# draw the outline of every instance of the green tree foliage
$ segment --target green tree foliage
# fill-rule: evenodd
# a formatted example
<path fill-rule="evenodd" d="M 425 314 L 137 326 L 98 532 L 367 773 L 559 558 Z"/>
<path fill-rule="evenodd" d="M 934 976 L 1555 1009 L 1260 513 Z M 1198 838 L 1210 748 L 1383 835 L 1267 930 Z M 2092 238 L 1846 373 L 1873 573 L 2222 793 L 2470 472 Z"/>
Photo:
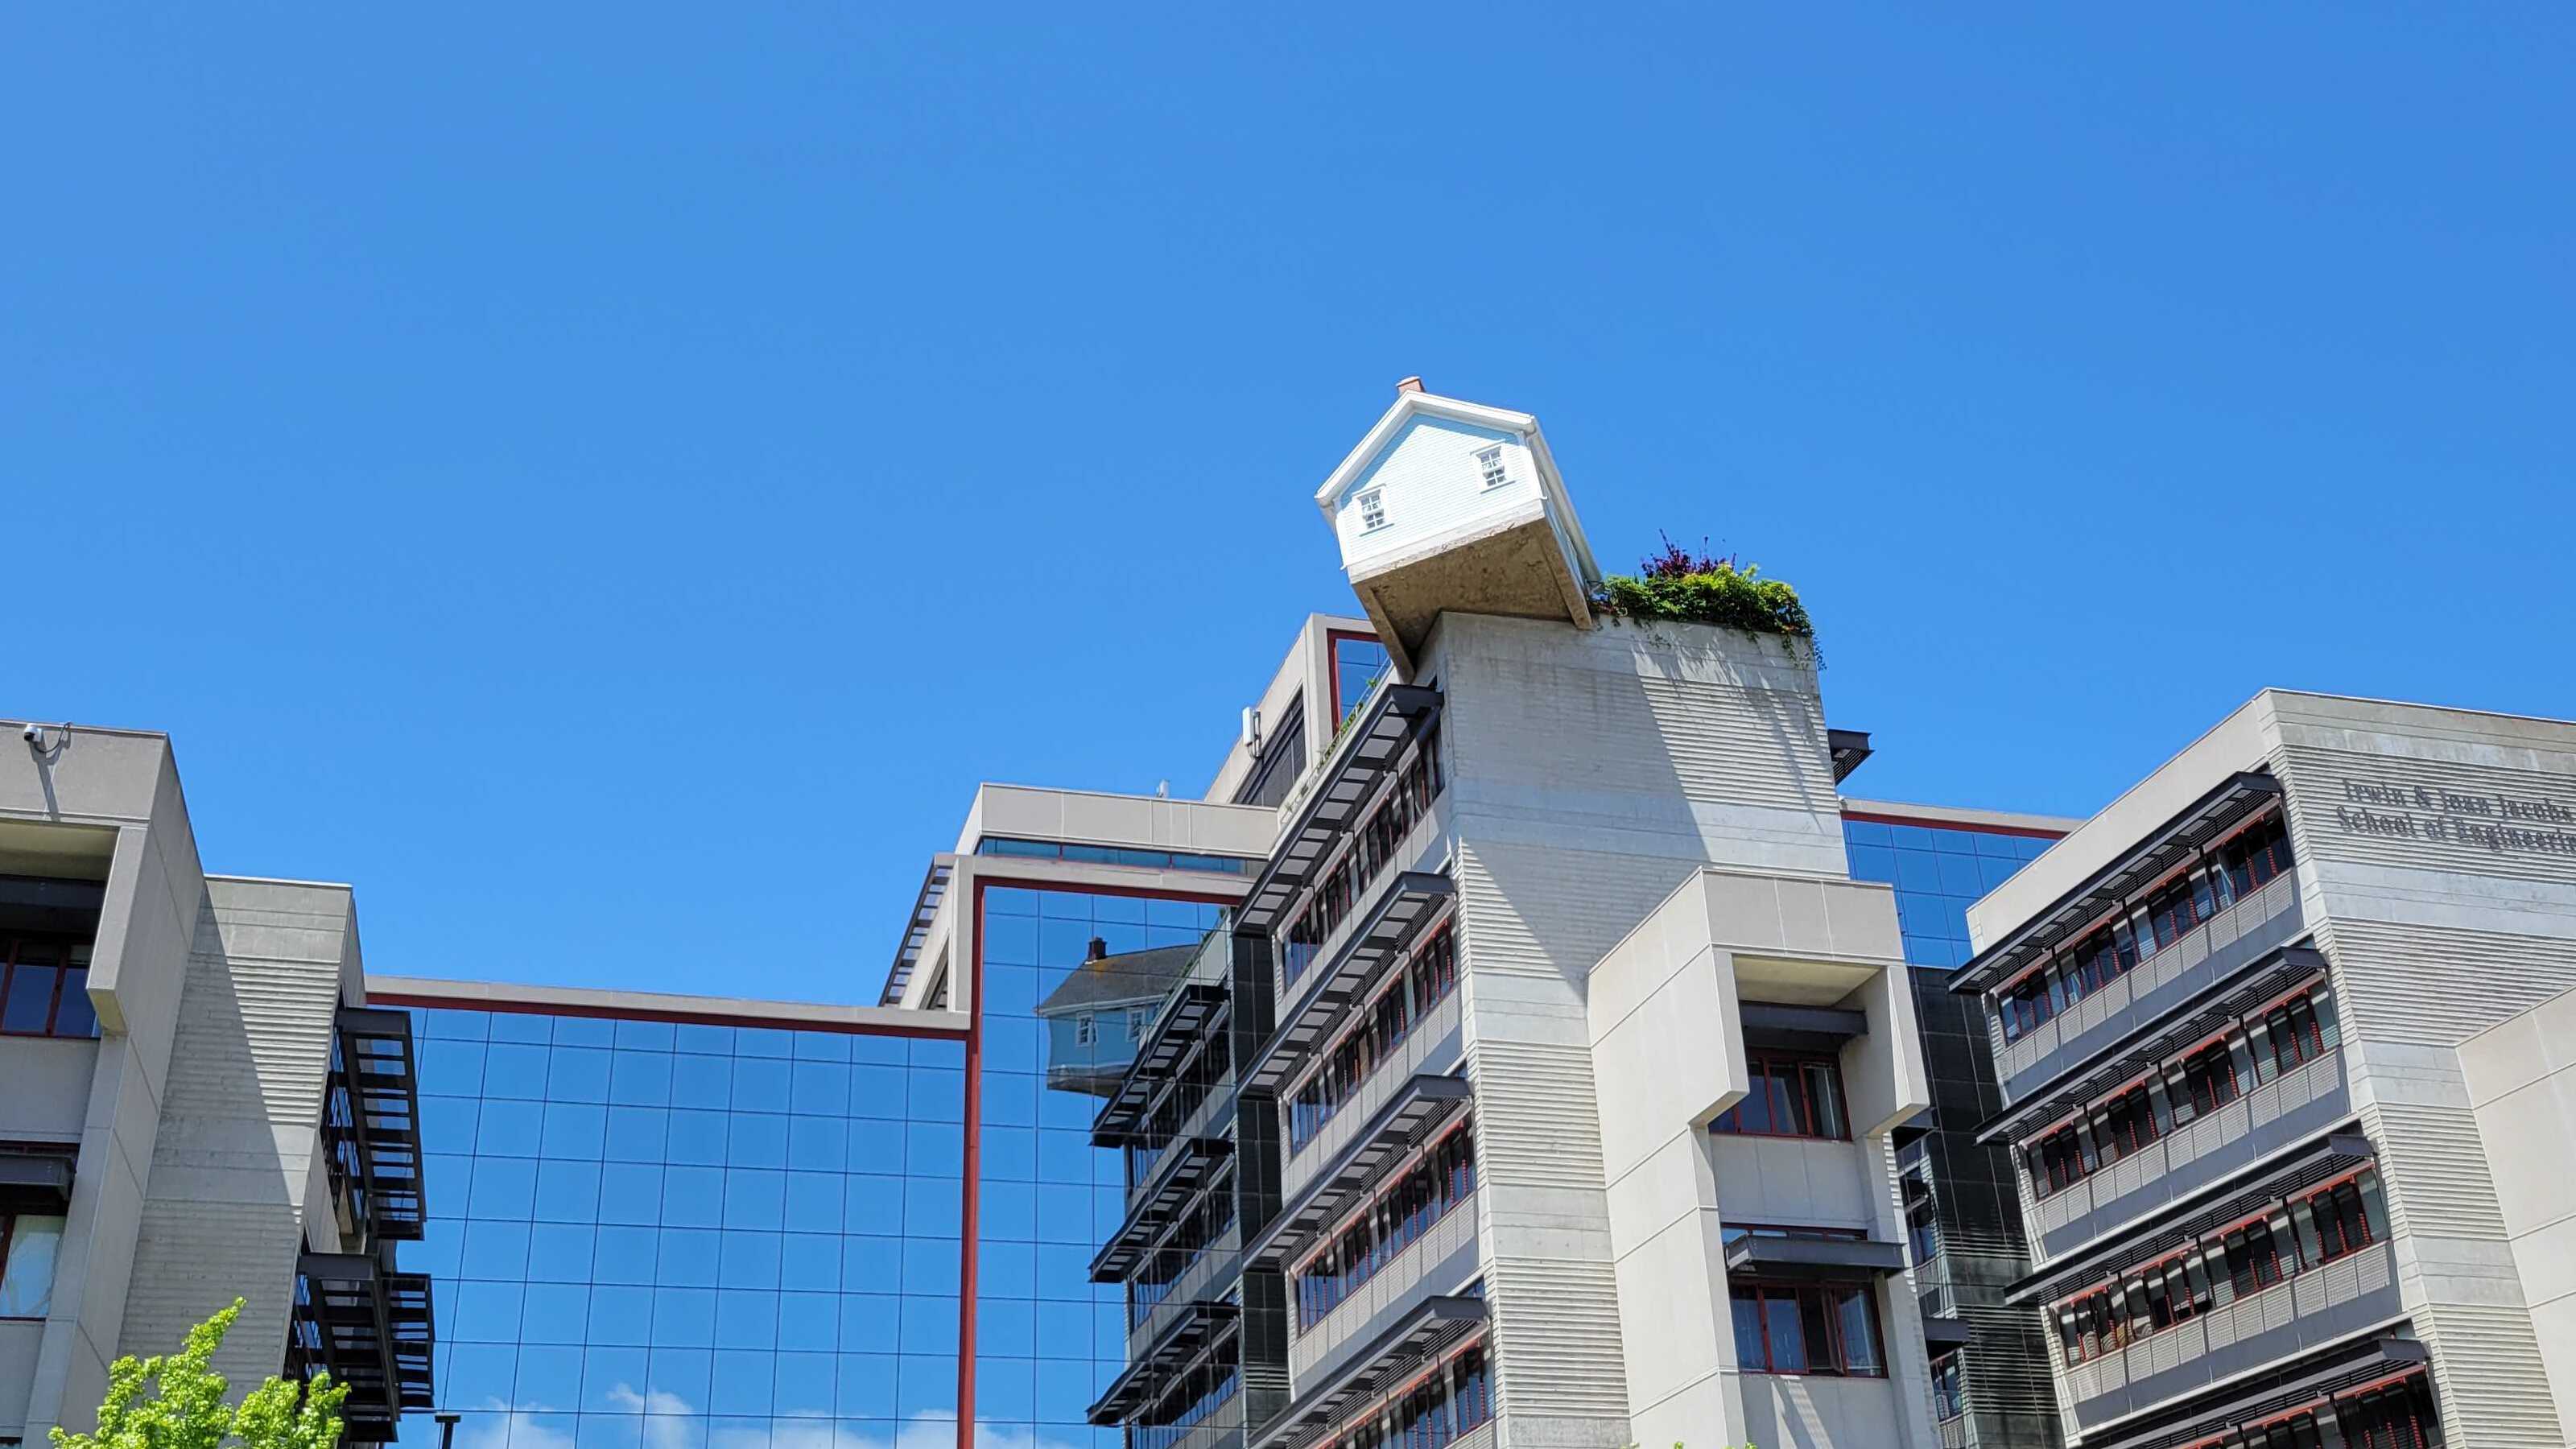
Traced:
<path fill-rule="evenodd" d="M 95 1434 L 68 1434 L 58 1426 L 50 1432 L 53 1449 L 315 1449 L 335 1449 L 343 1427 L 339 1410 L 350 1389 L 319 1374 L 309 1386 L 270 1376 L 235 1408 L 223 1402 L 229 1382 L 211 1368 L 212 1358 L 244 1308 L 243 1299 L 191 1330 L 178 1354 L 137 1360 L 129 1354 L 114 1361 Z M 158 1383 L 154 1397 L 143 1398 L 146 1382 Z"/>

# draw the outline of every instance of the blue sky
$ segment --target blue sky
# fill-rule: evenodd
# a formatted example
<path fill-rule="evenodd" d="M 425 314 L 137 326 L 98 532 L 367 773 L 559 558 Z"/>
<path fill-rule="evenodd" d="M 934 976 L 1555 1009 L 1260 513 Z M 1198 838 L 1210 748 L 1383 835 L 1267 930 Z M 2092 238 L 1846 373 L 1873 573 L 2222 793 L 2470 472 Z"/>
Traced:
<path fill-rule="evenodd" d="M 949 844 L 977 779 L 1196 794 L 1302 614 L 1349 603 L 1311 492 L 1405 376 L 1541 416 L 1605 565 L 1703 535 L 1800 585 L 1822 630 L 1829 715 L 1878 736 L 1856 791 L 1875 796 L 2083 813 L 2267 683 L 2576 717 L 2569 594 L 2576 36 L 2565 11 L 2031 7 L 1965 23 L 1912 6 L 1326 9 L 567 5 L 427 9 L 11 7 L 0 19 L 0 119 L 15 138 L 0 245 L 0 451 L 14 627 L 0 713 L 170 730 L 213 869 L 354 880 L 374 970 L 848 999 L 874 992 L 926 854 Z"/>

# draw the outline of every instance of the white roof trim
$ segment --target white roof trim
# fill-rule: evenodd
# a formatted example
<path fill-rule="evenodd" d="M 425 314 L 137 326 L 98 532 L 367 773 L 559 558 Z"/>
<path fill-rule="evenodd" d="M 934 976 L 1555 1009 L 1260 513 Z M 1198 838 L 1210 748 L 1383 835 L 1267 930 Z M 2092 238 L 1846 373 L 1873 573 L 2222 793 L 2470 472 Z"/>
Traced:
<path fill-rule="evenodd" d="M 1549 500 L 1576 552 L 1575 562 L 1585 575 L 1580 582 L 1587 587 L 1600 581 L 1600 571 L 1535 415 L 1422 392 L 1401 392 L 1394 403 L 1319 487 L 1314 500 L 1328 523 L 1334 521 L 1339 495 L 1384 452 L 1406 425 L 1418 417 L 1429 416 L 1514 434 L 1525 442 L 1534 457 L 1543 495 Z"/>

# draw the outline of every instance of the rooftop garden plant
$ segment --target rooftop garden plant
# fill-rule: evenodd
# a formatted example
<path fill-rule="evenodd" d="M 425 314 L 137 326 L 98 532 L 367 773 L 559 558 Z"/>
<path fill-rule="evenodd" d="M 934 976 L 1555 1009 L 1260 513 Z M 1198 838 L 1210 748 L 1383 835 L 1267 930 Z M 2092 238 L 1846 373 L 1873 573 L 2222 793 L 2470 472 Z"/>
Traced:
<path fill-rule="evenodd" d="M 1758 565 L 1740 564 L 1735 555 L 1692 554 L 1665 537 L 1662 550 L 1643 559 L 1636 575 L 1612 575 L 1604 579 L 1591 600 L 1595 608 L 1627 619 L 1686 621 L 1812 639 L 1814 629 L 1794 587 L 1783 580 L 1761 578 Z"/>

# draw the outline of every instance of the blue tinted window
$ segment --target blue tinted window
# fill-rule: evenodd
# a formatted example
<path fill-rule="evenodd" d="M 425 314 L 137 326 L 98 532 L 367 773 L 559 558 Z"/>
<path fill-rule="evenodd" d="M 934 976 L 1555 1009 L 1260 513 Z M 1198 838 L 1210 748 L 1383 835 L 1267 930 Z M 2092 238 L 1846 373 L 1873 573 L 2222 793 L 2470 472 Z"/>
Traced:
<path fill-rule="evenodd" d="M 420 1011 L 422 1125 L 432 1218 L 421 1241 L 400 1246 L 402 1265 L 436 1277 L 438 1405 L 461 1412 L 460 1443 L 476 1449 L 516 1449 L 515 1433 L 546 1449 L 768 1449 L 774 1420 L 787 1414 L 892 1445 L 904 1414 L 954 1412 L 964 1051 L 957 1042 L 470 1011 Z M 435 1446 L 437 1426 L 418 1413 L 406 1424 L 415 1445 Z"/>
<path fill-rule="evenodd" d="M 1970 954 L 1965 924 L 1965 910 L 2053 842 L 2048 838 L 1925 825 L 1846 820 L 1847 861 L 1854 879 L 1893 884 L 1906 957 L 1913 965 L 1946 970 L 1965 963 Z"/>

